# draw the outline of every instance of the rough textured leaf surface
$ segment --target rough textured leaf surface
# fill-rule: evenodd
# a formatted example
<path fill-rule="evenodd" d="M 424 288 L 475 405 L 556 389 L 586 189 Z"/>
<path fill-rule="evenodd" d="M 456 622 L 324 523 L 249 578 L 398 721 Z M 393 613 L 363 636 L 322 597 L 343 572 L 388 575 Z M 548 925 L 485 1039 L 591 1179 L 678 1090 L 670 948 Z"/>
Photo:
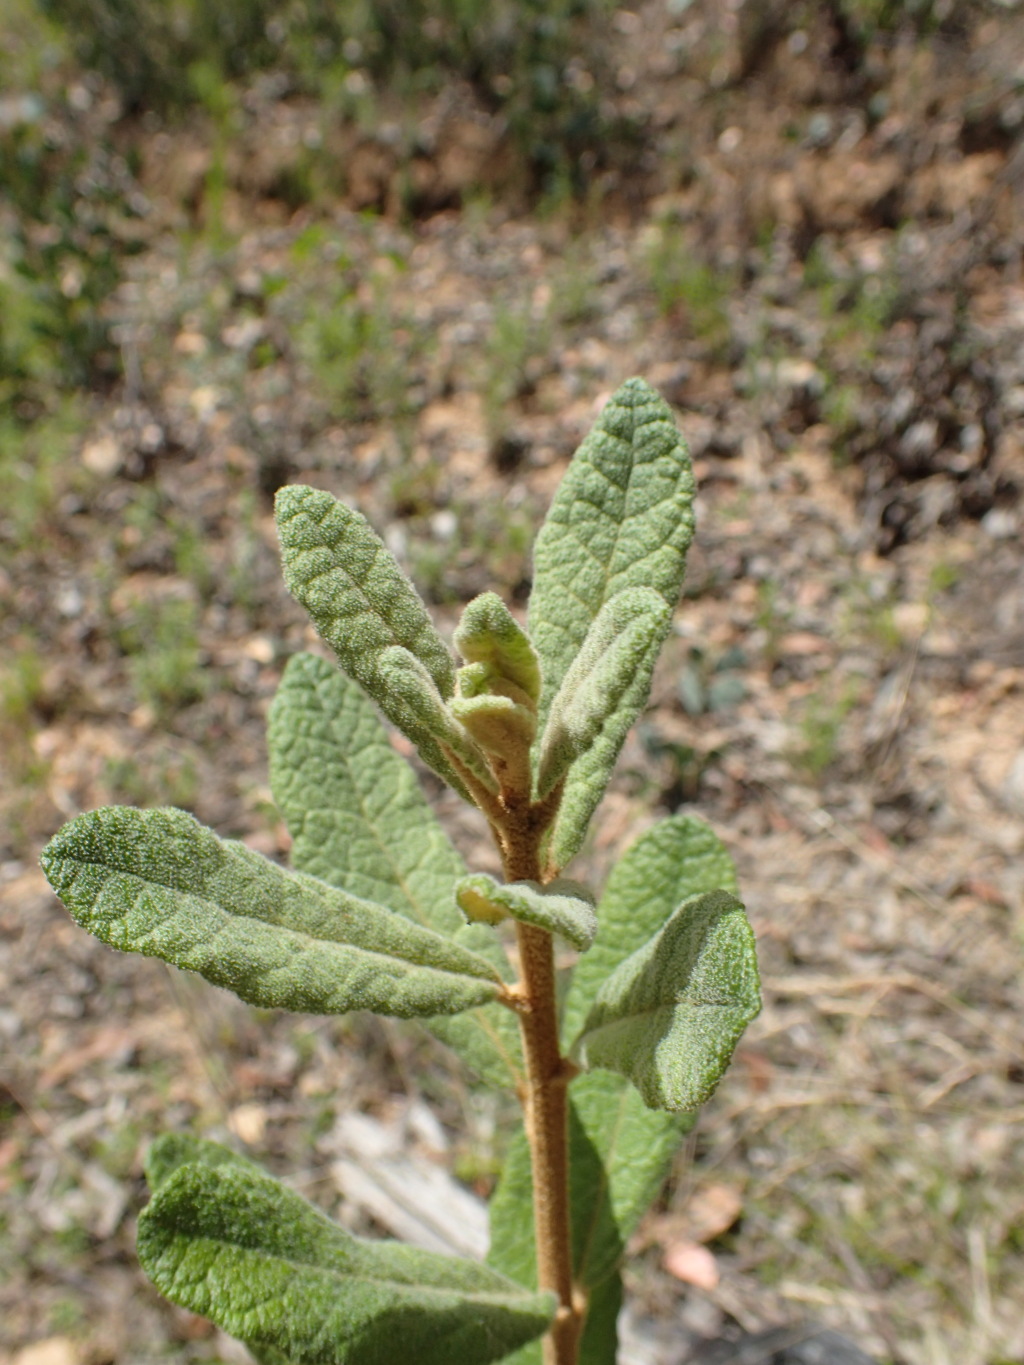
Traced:
<path fill-rule="evenodd" d="M 458 763 L 484 786 L 496 792 L 497 785 L 484 756 L 468 731 L 449 707 L 456 705 L 454 697 L 449 703 L 442 698 L 424 664 L 408 650 L 400 646 L 390 646 L 381 652 L 378 663 L 378 679 L 384 690 L 382 708 L 402 731 L 415 741 L 426 758 L 422 745 L 439 746 L 443 763 L 459 772 L 458 782 L 462 783 L 464 774 L 458 768 Z"/>
<path fill-rule="evenodd" d="M 640 588 L 618 593 L 602 608 L 581 651 L 567 673 L 551 708 L 540 769 L 542 795 L 568 769 L 556 821 L 545 843 L 545 860 L 549 874 L 561 871 L 578 852 L 592 816 L 608 784 L 628 730 L 648 701 L 652 675 L 672 613 L 652 589 Z"/>
<path fill-rule="evenodd" d="M 653 587 L 672 610 L 676 606 L 685 568 L 685 557 L 693 532 L 694 481 L 688 451 L 665 401 L 644 381 L 635 377 L 621 386 L 603 410 L 594 428 L 579 447 L 559 488 L 535 546 L 533 587 L 529 605 L 528 629 L 540 658 L 543 679 L 541 713 L 545 713 L 603 604 L 625 588 Z"/>
<path fill-rule="evenodd" d="M 166 1133 L 155 1139 L 147 1150 L 143 1162 L 146 1179 L 151 1191 L 155 1191 L 161 1185 L 183 1165 L 199 1163 L 215 1169 L 228 1164 L 239 1166 L 258 1172 L 262 1169 L 247 1158 L 220 1144 L 185 1133 Z"/>
<path fill-rule="evenodd" d="M 495 923 L 508 916 L 558 934 L 579 950 L 585 951 L 592 943 L 597 930 L 597 921 L 592 901 L 583 898 L 576 883 L 570 884 L 575 894 L 570 893 L 558 882 L 543 887 L 535 882 L 501 883 L 486 874 L 475 874 L 461 880 L 456 887 L 456 897 L 464 912 L 472 919 Z"/>
<path fill-rule="evenodd" d="M 540 751 L 538 783 L 539 796 L 544 797 L 571 766 L 607 728 L 624 737 L 639 709 L 627 704 L 636 696 L 645 701 L 654 662 L 670 621 L 670 611 L 661 596 L 652 589 L 640 588 L 623 591 L 603 605 L 552 703 Z M 612 765 L 619 750 L 611 754 Z"/>
<path fill-rule="evenodd" d="M 295 1365 L 391 1365 L 398 1354 L 421 1365 L 488 1365 L 544 1331 L 553 1317 L 553 1296 L 530 1293 L 478 1263 L 442 1256 L 390 1242 L 367 1242 L 350 1235 L 292 1191 L 250 1165 L 227 1161 L 216 1167 L 205 1161 L 180 1165 L 159 1186 L 139 1220 L 138 1254 L 144 1269 L 159 1290 L 176 1303 L 206 1317 L 264 1353 L 277 1353 Z"/>
<path fill-rule="evenodd" d="M 517 1018 L 504 1006 L 494 1004 L 478 1007 L 464 1012 L 423 1020 L 438 1039 L 449 1047 L 488 1085 L 505 1093 L 523 1084 L 525 1072 L 521 1039 Z M 504 979 L 510 980 L 515 976 L 504 949 L 487 926 L 465 925 L 453 936 L 454 940 L 479 956 L 494 962 Z"/>
<path fill-rule="evenodd" d="M 688 450 L 664 401 L 641 379 L 630 379 L 613 396 L 571 462 L 537 540 L 534 556 L 534 581 L 529 608 L 529 630 L 540 657 L 543 681 L 540 709 L 541 733 L 548 711 L 603 605 L 626 589 L 647 588 L 659 594 L 670 614 L 677 602 L 685 570 L 685 556 L 693 534 L 694 479 Z M 660 641 L 652 643 L 636 678 L 601 732 L 570 772 L 557 821 L 545 846 L 549 874 L 563 869 L 580 848 L 589 821 L 607 782 L 629 724 L 645 703 Z"/>
<path fill-rule="evenodd" d="M 586 1068 L 605 1067 L 629 1078 L 650 1107 L 682 1112 L 695 1109 L 711 1096 L 747 1023 L 758 1013 L 760 1002 L 754 937 L 740 902 L 727 892 L 714 890 L 685 902 L 650 942 L 626 959 L 601 986 L 573 1052 Z"/>
<path fill-rule="evenodd" d="M 403 1017 L 452 1013 L 495 998 L 499 990 L 498 973 L 486 959 L 375 904 L 357 899 L 301 873 L 291 874 L 239 843 L 222 840 L 184 812 L 113 807 L 80 816 L 64 827 L 43 851 L 42 864 L 52 886 L 79 924 L 113 947 L 157 957 L 200 974 L 253 1004 L 321 1014 L 363 1009 Z"/>
<path fill-rule="evenodd" d="M 602 983 L 623 960 L 650 940 L 682 902 L 703 892 L 722 889 L 736 893 L 736 873 L 730 854 L 707 823 L 690 815 L 676 815 L 657 823 L 630 847 L 610 875 L 598 907 L 599 932 L 592 948 L 574 969 L 563 1022 L 563 1037 L 570 1042 L 578 1033 Z"/>
<path fill-rule="evenodd" d="M 579 1076 L 570 1085 L 569 1129 L 573 1260 L 575 1279 L 588 1290 L 599 1286 L 617 1271 L 631 1234 L 661 1188 L 682 1134 L 693 1124 L 691 1118 L 648 1109 L 637 1092 L 623 1079 L 606 1071 Z M 532 1210 L 532 1179 L 528 1142 L 522 1132 L 512 1142 L 490 1206 L 491 1230 L 490 1264 L 521 1284 L 534 1285 L 536 1273 Z"/>
<path fill-rule="evenodd" d="M 363 689 L 326 660 L 303 653 L 290 659 L 271 710 L 269 724 L 270 771 L 273 793 L 293 838 L 291 857 L 295 866 L 351 893 L 376 902 L 444 935 L 455 935 L 507 977 L 510 969 L 505 951 L 493 934 L 469 935 L 455 901 L 454 886 L 467 870 L 422 794 L 413 769 L 394 751 L 376 710 Z M 502 1006 L 492 1005 L 429 1022 L 429 1027 L 487 1082 L 503 1090 L 515 1085 L 522 1072 L 520 1035 L 515 1018 Z"/>
<path fill-rule="evenodd" d="M 319 633 L 333 649 L 346 672 L 369 693 L 393 723 L 413 740 L 427 764 L 465 795 L 465 791 L 430 728 L 411 706 L 402 684 L 408 681 L 406 674 L 381 666 L 387 650 L 401 647 L 421 663 L 444 701 L 452 696 L 454 688 L 454 660 L 434 626 L 415 589 L 365 518 L 324 491 L 296 484 L 279 490 L 275 502 L 285 581 L 290 592 L 309 612 Z"/>
<path fill-rule="evenodd" d="M 292 865 L 350 893 L 377 902 L 439 932 L 450 934 L 463 922 L 452 900 L 452 887 L 467 870 L 424 797 L 412 768 L 396 753 L 374 707 L 362 689 L 326 660 L 304 652 L 290 658 L 270 711 L 268 730 L 271 790 L 292 837 Z"/>

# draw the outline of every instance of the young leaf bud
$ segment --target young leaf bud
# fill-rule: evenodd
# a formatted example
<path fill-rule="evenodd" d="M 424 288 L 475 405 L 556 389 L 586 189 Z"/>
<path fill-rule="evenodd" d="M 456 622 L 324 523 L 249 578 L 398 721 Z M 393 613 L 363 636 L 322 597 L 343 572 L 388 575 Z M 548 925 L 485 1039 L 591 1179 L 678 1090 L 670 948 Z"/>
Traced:
<path fill-rule="evenodd" d="M 490 666 L 497 684 L 490 689 L 505 695 L 513 695 L 496 681 L 502 680 L 521 692 L 523 703 L 535 707 L 540 693 L 540 668 L 537 655 L 529 638 L 494 592 L 486 592 L 471 601 L 467 606 L 454 636 L 454 644 L 468 664 L 482 663 Z"/>

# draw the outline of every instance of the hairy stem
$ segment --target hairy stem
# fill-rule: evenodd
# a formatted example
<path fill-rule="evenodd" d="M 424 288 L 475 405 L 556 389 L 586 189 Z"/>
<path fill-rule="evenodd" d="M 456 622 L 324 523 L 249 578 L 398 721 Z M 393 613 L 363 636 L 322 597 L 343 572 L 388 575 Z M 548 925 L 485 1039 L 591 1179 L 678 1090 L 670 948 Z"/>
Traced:
<path fill-rule="evenodd" d="M 519 1016 L 526 1066 L 525 1116 L 532 1161 L 534 1214 L 539 1289 L 554 1291 L 560 1303 L 557 1316 L 543 1343 L 544 1365 L 575 1365 L 582 1318 L 573 1302 L 568 1174 L 567 1085 L 573 1070 L 562 1056 L 559 1045 L 553 943 L 550 932 L 521 922 L 516 928 L 521 967 L 523 1003 Z M 540 880 L 538 837 L 532 829 L 507 830 L 508 839 L 503 850 L 508 880 Z"/>
<path fill-rule="evenodd" d="M 573 1306 L 568 1179 L 567 1115 L 567 1075 L 558 1045 L 552 936 L 545 930 L 519 923 L 517 933 L 527 1008 L 519 1017 L 526 1063 L 527 1087 L 525 1102 L 527 1132 L 531 1148 L 535 1229 L 539 1288 L 555 1292 L 559 1301 L 559 1312 L 544 1342 L 544 1365 L 575 1365 L 580 1322 Z"/>

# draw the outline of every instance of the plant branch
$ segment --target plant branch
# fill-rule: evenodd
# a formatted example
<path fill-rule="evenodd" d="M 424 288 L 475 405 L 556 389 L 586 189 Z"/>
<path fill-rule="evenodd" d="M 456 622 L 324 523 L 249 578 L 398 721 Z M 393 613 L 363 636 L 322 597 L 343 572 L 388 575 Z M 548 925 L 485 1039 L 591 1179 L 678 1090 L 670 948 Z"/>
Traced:
<path fill-rule="evenodd" d="M 575 1365 L 582 1318 L 573 1298 L 568 1172 L 567 1085 L 574 1070 L 561 1055 L 558 1033 L 553 942 L 550 932 L 521 922 L 515 926 L 521 966 L 523 1005 L 519 1018 L 526 1065 L 525 1114 L 533 1174 L 533 1196 L 539 1289 L 554 1291 L 560 1303 L 556 1318 L 544 1341 L 544 1365 Z M 528 819 L 518 829 L 505 827 L 504 857 L 507 880 L 540 880 L 539 835 L 535 822 Z"/>

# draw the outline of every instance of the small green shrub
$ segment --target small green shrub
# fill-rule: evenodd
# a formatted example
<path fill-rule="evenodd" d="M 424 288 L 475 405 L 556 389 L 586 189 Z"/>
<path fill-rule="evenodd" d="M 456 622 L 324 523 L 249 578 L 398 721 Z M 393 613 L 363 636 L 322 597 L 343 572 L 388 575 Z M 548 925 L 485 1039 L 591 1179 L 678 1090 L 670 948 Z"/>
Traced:
<path fill-rule="evenodd" d="M 207 105 L 215 82 L 243 81 L 270 69 L 282 76 L 287 91 L 308 93 L 332 107 L 353 105 L 351 73 L 359 73 L 360 83 L 409 98 L 449 88 L 453 79 L 464 80 L 484 107 L 500 114 L 541 189 L 567 183 L 581 193 L 594 169 L 607 161 L 611 145 L 629 143 L 632 135 L 624 120 L 610 113 L 601 93 L 610 87 L 606 35 L 613 6 L 606 0 L 442 0 L 439 4 L 420 0 L 334 3 L 330 0 L 40 0 L 46 14 L 69 32 L 80 61 L 112 81 L 130 110 L 154 109 L 169 114 L 189 107 L 197 91 L 181 73 L 202 72 L 202 99 Z"/>
<path fill-rule="evenodd" d="M 145 207 L 126 159 L 114 149 L 104 119 L 69 105 L 64 97 L 46 98 L 35 94 L 24 97 L 22 116 L 0 129 L 0 342 L 0 420 L 30 425 L 59 410 L 67 397 L 82 388 L 105 388 L 120 371 L 120 356 L 110 333 L 109 304 L 122 276 L 124 257 L 136 249 L 134 222 Z M 82 86 L 83 98 L 93 98 Z"/>
<path fill-rule="evenodd" d="M 525 1126 L 512 1142 L 492 1204 L 488 1265 L 353 1236 L 246 1158 L 199 1137 L 168 1134 L 151 1147 L 145 1166 L 153 1196 L 138 1222 L 141 1265 L 165 1295 L 241 1338 L 265 1365 L 376 1365 L 404 1354 L 421 1365 L 535 1364 L 558 1365 L 607 1365 L 614 1360 L 624 1251 L 697 1108 L 711 1095 L 760 999 L 754 945 L 727 850 L 701 820 L 675 815 L 644 833 L 612 872 L 601 898 L 562 874 L 580 849 L 629 727 L 646 704 L 653 670 L 679 596 L 693 525 L 694 484 L 688 452 L 663 401 L 639 379 L 617 391 L 574 459 L 536 542 L 527 631 L 491 591 L 468 603 L 454 636 L 458 664 L 413 587 L 365 519 L 324 491 L 299 485 L 279 490 L 276 513 L 286 582 L 342 666 L 308 653 L 290 660 L 269 718 L 271 788 L 292 836 L 293 873 L 204 827 L 181 810 L 110 807 L 74 819 L 43 851 L 44 871 L 76 920 L 106 943 L 196 971 L 256 1006 L 334 1015 L 357 1009 L 422 1020 L 488 1085 L 522 1100 Z M 505 878 L 470 872 L 427 806 L 412 768 L 395 752 L 378 712 L 406 736 L 432 771 L 487 816 Z M 559 989 L 555 938 L 580 954 L 566 992 Z"/>

